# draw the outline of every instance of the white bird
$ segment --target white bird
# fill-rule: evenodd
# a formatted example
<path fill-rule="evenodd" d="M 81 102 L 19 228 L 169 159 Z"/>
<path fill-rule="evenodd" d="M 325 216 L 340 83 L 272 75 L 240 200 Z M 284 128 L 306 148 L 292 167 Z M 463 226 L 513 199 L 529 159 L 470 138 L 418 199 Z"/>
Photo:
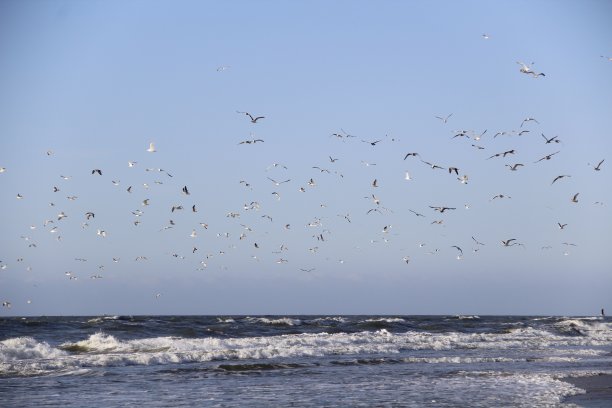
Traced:
<path fill-rule="evenodd" d="M 148 152 L 156 152 L 156 150 L 155 146 L 153 142 L 150 142 L 149 147 L 149 148 L 145 150 Z"/>
<path fill-rule="evenodd" d="M 439 119 L 444 123 L 446 124 L 448 120 L 453 114 L 454 113 L 451 113 L 445 117 L 435 116 L 435 117 Z"/>
<path fill-rule="evenodd" d="M 520 72 L 526 74 L 532 75 L 532 77 L 536 78 L 540 76 L 546 76 L 544 75 L 546 74 L 533 71 L 528 65 L 522 62 L 518 62 L 517 60 L 517 64 L 521 65 Z"/>
<path fill-rule="evenodd" d="M 137 163 L 138 162 L 132 161 L 128 161 L 128 167 L 134 167 Z"/>
<path fill-rule="evenodd" d="M 105 238 L 106 236 L 106 231 L 98 229 L 97 231 L 97 235 L 102 237 Z"/>

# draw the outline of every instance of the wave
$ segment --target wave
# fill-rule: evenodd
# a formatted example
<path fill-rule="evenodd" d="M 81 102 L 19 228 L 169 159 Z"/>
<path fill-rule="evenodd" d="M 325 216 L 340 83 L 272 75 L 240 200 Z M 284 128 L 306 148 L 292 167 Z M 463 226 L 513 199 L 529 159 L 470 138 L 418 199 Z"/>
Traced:
<path fill-rule="evenodd" d="M 598 318 L 567 318 L 554 323 L 553 326 L 560 334 L 582 336 L 596 339 L 612 341 L 612 323 L 607 323 Z"/>
<path fill-rule="evenodd" d="M 302 320 L 295 318 L 282 317 L 284 318 L 271 319 L 263 317 L 247 317 L 246 320 L 250 322 L 259 323 L 263 323 L 265 324 L 276 325 L 297 326 L 302 324 Z"/>
<path fill-rule="evenodd" d="M 401 323 L 405 322 L 405 319 L 401 318 L 369 318 L 371 319 L 366 319 L 365 322 L 370 323 L 381 323 L 379 322 L 388 323 Z"/>
<path fill-rule="evenodd" d="M 480 316 L 476 315 L 456 315 L 455 318 L 459 320 L 476 320 L 480 319 Z"/>
<path fill-rule="evenodd" d="M 609 323 L 576 319 L 564 319 L 552 323 L 539 324 L 535 327 L 515 327 L 496 333 L 481 333 L 408 331 L 400 333 L 393 333 L 383 328 L 375 331 L 328 333 L 307 333 L 233 338 L 203 337 L 197 338 L 174 337 L 168 336 L 122 340 L 103 332 L 94 333 L 84 340 L 63 343 L 56 347 L 29 337 L 13 338 L 0 342 L 0 375 L 33 375 L 60 370 L 72 370 L 104 366 L 155 365 L 217 361 L 236 361 L 359 355 L 361 359 L 374 355 L 397 355 L 406 351 L 487 350 L 488 355 L 499 349 L 501 355 L 507 354 L 506 350 L 525 350 L 528 356 L 531 350 L 556 348 L 549 362 L 569 362 L 573 358 L 586 358 L 606 352 L 594 348 L 612 345 L 612 329 Z M 248 318 L 265 324 L 290 326 L 302 324 L 301 320 L 286 318 L 275 319 L 263 318 Z M 571 347 L 571 353 L 566 354 L 562 351 Z M 537 360 L 541 356 L 534 356 L 531 361 Z M 452 362 L 444 358 L 439 362 Z M 469 363 L 470 359 L 457 361 Z M 431 362 L 435 360 L 423 360 L 420 362 Z"/>

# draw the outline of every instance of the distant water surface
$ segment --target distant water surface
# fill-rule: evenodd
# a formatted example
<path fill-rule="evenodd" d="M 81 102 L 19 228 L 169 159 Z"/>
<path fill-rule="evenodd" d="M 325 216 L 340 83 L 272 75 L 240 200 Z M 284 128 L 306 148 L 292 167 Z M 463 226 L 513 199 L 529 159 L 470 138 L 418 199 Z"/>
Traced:
<path fill-rule="evenodd" d="M 94 406 L 115 407 L 143 406 L 152 407 L 181 406 L 230 407 L 253 406 L 309 406 L 493 407 L 562 406 L 563 398 L 584 392 L 561 378 L 612 373 L 612 320 L 596 317 L 424 316 L 99 316 L 95 317 L 54 317 L 0 318 L 0 405 L 19 407 L 63 406 L 72 407 Z"/>

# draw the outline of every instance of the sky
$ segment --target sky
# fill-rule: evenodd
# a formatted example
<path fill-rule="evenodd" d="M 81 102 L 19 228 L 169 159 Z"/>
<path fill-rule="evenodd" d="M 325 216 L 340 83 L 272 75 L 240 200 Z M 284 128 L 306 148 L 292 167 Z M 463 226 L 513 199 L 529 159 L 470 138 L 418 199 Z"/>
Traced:
<path fill-rule="evenodd" d="M 379 1 L 0 1 L 0 206 L 3 215 L 0 245 L 0 315 L 199 314 L 437 314 L 594 315 L 602 308 L 612 311 L 612 259 L 610 255 L 612 156 L 610 126 L 612 107 L 612 3 L 605 1 Z"/>

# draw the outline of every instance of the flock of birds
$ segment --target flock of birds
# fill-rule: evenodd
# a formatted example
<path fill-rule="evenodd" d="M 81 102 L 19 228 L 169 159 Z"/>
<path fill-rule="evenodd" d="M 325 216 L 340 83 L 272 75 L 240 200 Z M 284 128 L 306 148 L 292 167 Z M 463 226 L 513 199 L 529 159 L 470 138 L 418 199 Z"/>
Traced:
<path fill-rule="evenodd" d="M 215 257 L 221 257 L 231 250 L 248 252 L 252 260 L 259 262 L 266 258 L 262 254 L 271 255 L 274 260 L 265 264 L 291 264 L 291 251 L 303 251 L 315 255 L 330 241 L 337 239 L 329 228 L 330 216 L 352 225 L 365 217 L 382 216 L 380 234 L 369 243 L 390 243 L 394 224 L 382 221 L 399 210 L 385 206 L 378 191 L 383 181 L 376 176 L 364 186 L 364 198 L 369 204 L 359 215 L 345 210 L 332 215 L 315 216 L 299 228 L 307 232 L 312 243 L 307 248 L 290 250 L 285 242 L 274 244 L 259 239 L 272 240 L 269 226 L 275 224 L 275 213 L 260 213 L 268 208 L 257 198 L 259 194 L 267 194 L 280 202 L 286 186 L 297 184 L 293 179 L 275 175 L 290 169 L 286 164 L 272 163 L 262 172 L 271 187 L 263 192 L 254 190 L 253 183 L 243 179 L 234 181 L 254 197 L 237 210 L 230 210 L 222 214 L 206 214 L 200 219 L 199 208 L 202 203 L 174 204 L 167 209 L 168 222 L 159 226 L 158 233 L 179 227 L 179 213 L 188 212 L 194 214 L 186 229 L 192 231 L 186 235 L 193 241 L 181 252 L 167 252 L 169 256 L 182 260 L 195 258 L 197 263 L 194 270 L 205 271 Z M 87 202 L 92 207 L 81 213 L 74 213 L 66 209 L 54 210 L 64 206 L 55 200 L 49 203 L 53 216 L 47 218 L 40 225 L 34 222 L 28 228 L 33 231 L 41 227 L 50 233 L 61 246 L 63 227 L 68 219 L 78 219 L 82 231 L 94 230 L 98 239 L 112 240 L 114 231 L 96 223 L 99 212 L 105 211 L 104 205 Z M 117 178 L 109 181 L 124 194 L 146 193 L 139 198 L 140 208 L 131 211 L 133 228 L 139 228 L 146 216 L 147 209 L 155 203 L 154 186 L 170 182 L 176 189 L 176 200 L 189 198 L 194 190 L 202 186 L 189 186 L 176 182 L 173 174 L 161 168 L 145 168 L 146 173 L 163 174 L 166 179 L 142 183 L 142 188 L 131 185 L 123 187 Z M 491 149 L 482 142 L 494 143 L 500 137 L 530 136 L 536 133 L 530 126 L 541 124 L 536 118 L 528 117 L 521 121 L 518 130 L 502 131 L 487 136 L 487 131 L 457 130 L 452 132 L 451 140 L 465 139 L 477 151 Z M 345 177 L 338 164 L 355 158 L 337 157 L 327 154 L 321 157 L 330 166 L 313 165 L 303 184 L 296 186 L 294 191 L 305 194 L 318 186 L 317 178 L 334 175 L 340 184 Z M 452 176 L 462 185 L 469 185 L 472 179 L 457 166 L 444 165 L 429 159 L 425 161 L 420 152 L 397 152 L 396 161 L 414 166 L 426 166 L 435 172 Z M 520 172 L 524 167 L 555 159 L 561 151 L 556 149 L 528 162 L 507 161 L 519 156 L 516 148 L 491 152 L 474 160 L 504 161 L 500 165 L 512 172 Z M 457 206 L 428 202 L 424 210 L 408 208 L 408 212 L 418 218 L 428 218 L 425 212 L 432 210 L 438 217 L 428 222 L 433 227 L 444 224 L 446 214 L 458 211 Z M 526 243 L 515 237 L 501 236 L 497 242 L 483 242 L 472 234 L 470 243 L 474 254 L 486 246 L 525 247 Z M 350 143 L 363 143 L 376 150 L 383 143 L 400 141 L 394 138 L 361 139 L 342 130 L 329 135 L 334 139 Z M 72 260 L 80 265 L 62 272 L 68 281 L 78 281 L 88 257 L 75 254 Z M 234 230 L 214 233 L 209 230 L 216 217 L 222 217 L 234 223 Z M 532 139 L 532 143 L 538 143 L 546 147 L 563 145 L 558 136 L 549 137 L 538 131 L 542 135 Z M 117 255 L 108 255 L 108 261 L 114 264 L 127 261 L 146 262 L 153 254 L 134 254 L 133 259 L 126 260 Z M 265 139 L 253 137 L 237 142 L 238 149 L 249 149 L 256 145 L 266 145 Z M 255 126 L 270 119 L 262 115 L 255 115 L 245 111 L 235 111 Z M 534 78 L 546 77 L 544 73 L 533 71 L 532 64 L 519 63 L 521 73 Z M 224 240 L 224 248 L 212 252 L 210 240 L 203 244 L 197 239 L 202 236 Z M 337 196 L 332 199 L 340 206 L 352 202 L 353 197 L 345 197 L 338 183 Z M 35 251 L 39 244 L 25 231 L 21 238 L 29 250 Z M 103 279 L 106 264 L 100 264 L 95 271 L 88 274 L 91 280 Z M 461 245 L 449 245 L 458 261 L 464 259 L 465 251 Z M 94 168 L 87 170 L 91 177 L 106 179 L 106 169 Z M 418 247 L 430 256 L 443 252 L 440 248 L 429 249 L 429 244 L 419 243 Z M 558 174 L 551 179 L 550 185 L 563 184 L 572 174 Z M 597 173 L 605 168 L 605 159 L 601 158 L 588 165 Z M 454 119 L 452 114 L 433 116 L 445 127 Z M 317 270 L 316 266 L 301 264 L 294 268 L 307 274 Z M 409 265 L 414 258 L 409 253 L 403 253 L 397 256 L 398 261 Z M 571 205 L 578 205 L 580 192 L 572 191 L 567 200 Z M 145 151 L 153 157 L 159 154 L 155 143 L 151 142 Z M 510 199 L 508 194 L 490 195 L 489 202 Z M 288 231 L 295 229 L 291 222 L 281 222 L 279 230 Z M 49 187 L 52 195 L 62 193 L 64 186 L 54 185 Z M 403 178 L 406 183 L 414 183 L 412 173 L 406 170 Z M 134 171 L 140 167 L 138 161 L 129 161 L 126 166 Z M 0 270 L 7 270 L 13 262 L 0 260 Z M 376 163 L 360 160 L 363 167 L 374 168 Z M 69 195 L 65 198 L 70 202 L 83 199 L 76 195 Z M 57 175 L 63 182 L 70 183 L 72 176 Z M 557 222 L 558 230 L 566 230 L 568 223 Z M 12 305 L 11 300 L 4 300 L 2 306 L 9 309 Z M 15 192 L 16 200 L 28 200 L 19 192 Z M 27 257 L 16 258 L 16 263 L 26 263 Z M 45 154 L 51 158 L 55 154 L 50 149 Z M 0 173 L 6 173 L 10 170 L 0 166 Z M 577 245 L 571 242 L 562 242 L 567 247 Z M 221 67 L 216 71 L 225 72 L 230 67 Z M 340 265 L 346 260 L 335 258 Z M 155 292 L 154 297 L 158 298 L 163 294 Z M 321 202 L 320 210 L 328 206 Z M 541 250 L 553 248 L 547 245 Z M 255 224 L 261 232 L 257 234 Z M 413 250 L 403 247 L 406 252 Z"/>

